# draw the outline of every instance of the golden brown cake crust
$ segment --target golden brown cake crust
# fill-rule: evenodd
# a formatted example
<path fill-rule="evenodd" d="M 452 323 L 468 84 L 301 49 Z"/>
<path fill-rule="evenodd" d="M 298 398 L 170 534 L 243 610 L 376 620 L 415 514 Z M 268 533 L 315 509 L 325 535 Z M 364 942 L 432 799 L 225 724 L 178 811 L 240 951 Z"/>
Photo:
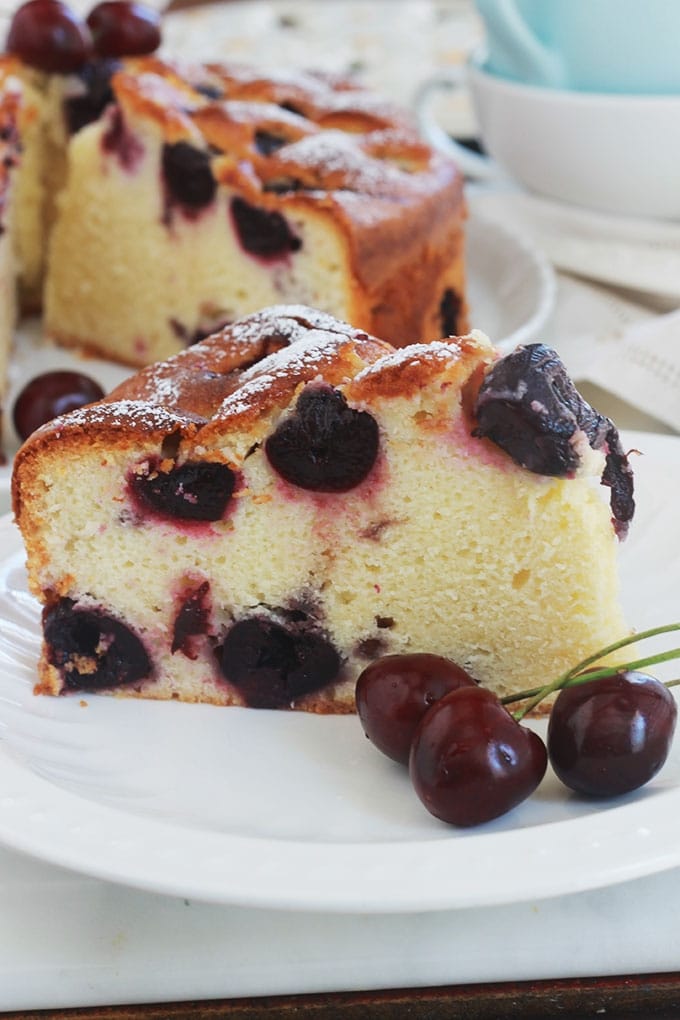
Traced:
<path fill-rule="evenodd" d="M 26 465 L 51 447 L 56 437 L 72 445 L 101 444 L 133 449 L 141 436 L 160 443 L 171 435 L 198 446 L 215 431 L 252 428 L 275 407 L 285 405 L 303 383 L 320 375 L 333 386 L 349 380 L 362 368 L 394 350 L 391 346 L 314 309 L 289 304 L 260 311 L 223 328 L 219 333 L 168 359 L 132 375 L 102 400 L 68 416 L 56 418 L 37 430 L 16 454 L 12 479 L 13 510 L 18 521 L 22 511 L 21 481 L 32 469 Z"/>
<path fill-rule="evenodd" d="M 409 397 L 442 369 L 443 361 L 451 366 L 453 385 L 470 372 L 469 363 L 492 360 L 491 349 L 473 336 L 428 344 L 417 344 L 398 352 L 390 345 L 324 313 L 301 306 L 277 306 L 248 316 L 175 356 L 132 375 L 101 401 L 49 422 L 30 437 L 16 455 L 12 481 L 13 508 L 18 523 L 22 523 L 24 482 L 31 474 L 30 463 L 50 449 L 56 437 L 73 447 L 82 444 L 133 450 L 141 437 L 161 444 L 171 435 L 175 443 L 194 450 L 213 444 L 223 435 L 248 432 L 256 436 L 260 428 L 266 428 L 270 413 L 289 404 L 299 387 L 319 377 L 333 386 L 349 385 L 353 400 L 359 402 L 382 395 Z"/>

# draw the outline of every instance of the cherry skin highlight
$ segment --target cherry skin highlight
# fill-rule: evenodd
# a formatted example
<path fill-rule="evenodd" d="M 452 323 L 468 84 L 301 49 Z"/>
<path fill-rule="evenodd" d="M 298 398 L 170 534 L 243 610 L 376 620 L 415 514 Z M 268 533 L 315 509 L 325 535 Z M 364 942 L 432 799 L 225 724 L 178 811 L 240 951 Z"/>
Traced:
<path fill-rule="evenodd" d="M 448 823 L 461 827 L 475 826 L 501 816 L 529 797 L 540 784 L 547 768 L 547 751 L 539 736 L 516 721 L 492 692 L 480 687 L 462 687 L 440 699 L 424 716 L 416 730 L 410 752 L 409 771 L 415 791 L 430 813 Z"/>
<path fill-rule="evenodd" d="M 383 753 L 397 762 L 408 765 L 412 739 L 418 724 L 425 714 L 441 697 L 463 686 L 476 686 L 475 681 L 460 667 L 445 657 L 428 653 L 409 653 L 383 656 L 364 669 L 357 682 L 356 691 L 357 711 L 366 736 Z"/>
<path fill-rule="evenodd" d="M 66 74 L 78 71 L 91 56 L 92 42 L 88 28 L 67 5 L 57 0 L 29 0 L 15 12 L 11 22 L 6 42 L 7 51 L 18 56 L 28 65 L 44 72 Z"/>
<path fill-rule="evenodd" d="M 23 441 L 40 426 L 56 417 L 101 399 L 105 395 L 98 383 L 82 373 L 63 370 L 58 370 L 41 374 L 28 382 L 17 396 L 13 410 L 13 420 L 17 433 Z"/>
<path fill-rule="evenodd" d="M 676 703 L 670 691 L 658 680 L 641 672 L 625 671 L 612 676 L 596 679 L 563 688 L 556 699 L 550 715 L 547 740 L 550 762 L 559 779 L 573 791 L 593 797 L 617 796 L 639 788 L 655 776 L 666 760 L 672 742 L 677 716 Z"/>
<path fill-rule="evenodd" d="M 156 11 L 141 4 L 124 0 L 105 0 L 93 8 L 87 18 L 87 24 L 91 32 L 95 51 L 99 56 L 110 57 L 137 56 L 152 54 L 159 46 L 161 41 L 160 16 Z"/>

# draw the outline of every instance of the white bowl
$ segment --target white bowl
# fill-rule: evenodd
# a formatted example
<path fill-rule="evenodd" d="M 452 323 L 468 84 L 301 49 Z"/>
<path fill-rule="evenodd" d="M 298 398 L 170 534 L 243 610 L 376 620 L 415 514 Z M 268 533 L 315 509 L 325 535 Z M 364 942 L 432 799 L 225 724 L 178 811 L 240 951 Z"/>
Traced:
<path fill-rule="evenodd" d="M 516 181 L 538 194 L 607 213 L 665 219 L 680 219 L 680 96 L 640 96 L 588 93 L 530 86 L 504 79 L 487 72 L 478 60 L 472 60 L 466 68 L 433 78 L 420 93 L 419 106 L 421 126 L 432 143 L 455 154 L 468 175 L 487 178 L 495 173 L 494 167 L 482 159 L 470 159 L 469 154 L 449 138 L 432 117 L 429 100 L 435 88 L 468 88 L 484 146 L 494 161 Z"/>

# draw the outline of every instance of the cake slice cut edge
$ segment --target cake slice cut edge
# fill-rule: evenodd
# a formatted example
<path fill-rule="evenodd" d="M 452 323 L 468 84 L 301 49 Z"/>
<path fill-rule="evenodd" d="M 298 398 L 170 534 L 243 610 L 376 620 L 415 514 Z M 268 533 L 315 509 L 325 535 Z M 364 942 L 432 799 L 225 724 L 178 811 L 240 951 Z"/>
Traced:
<path fill-rule="evenodd" d="M 598 649 L 630 634 L 620 603 L 617 538 L 603 485 L 609 449 L 575 413 L 567 469 L 558 475 L 529 470 L 483 431 L 477 413 L 505 361 L 481 333 L 396 349 L 344 323 L 302 306 L 278 306 L 256 313 L 159 365 L 144 369 L 99 403 L 53 421 L 30 437 L 17 456 L 13 476 L 13 508 L 27 548 L 29 585 L 43 606 L 43 640 L 37 692 L 53 694 L 90 691 L 126 696 L 329 713 L 354 711 L 354 684 L 364 665 L 388 652 L 425 651 L 448 656 L 500 695 L 543 684 Z M 545 359 L 532 359 L 532 371 L 544 371 Z M 542 445 L 557 442 L 547 428 Z"/>

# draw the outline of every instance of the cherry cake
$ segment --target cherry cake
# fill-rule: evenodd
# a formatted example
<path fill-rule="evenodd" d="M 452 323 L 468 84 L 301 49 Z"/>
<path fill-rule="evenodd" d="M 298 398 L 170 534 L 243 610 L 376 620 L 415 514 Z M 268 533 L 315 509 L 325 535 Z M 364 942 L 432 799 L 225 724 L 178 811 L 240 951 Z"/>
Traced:
<path fill-rule="evenodd" d="M 295 305 L 273 307 L 251 314 L 169 359 L 142 370 L 101 401 L 56 419 L 34 432 L 15 458 L 12 505 L 27 548 L 30 587 L 42 604 L 43 639 L 37 692 L 55 694 L 99 691 L 115 695 L 318 712 L 352 712 L 357 675 L 371 661 L 386 653 L 425 651 L 450 657 L 482 684 L 501 694 L 546 682 L 586 655 L 630 633 L 618 603 L 617 541 L 625 536 L 634 510 L 632 474 L 615 427 L 580 398 L 554 351 L 535 343 L 501 357 L 481 333 L 398 348 L 316 310 Z"/>
<path fill-rule="evenodd" d="M 467 329 L 465 322 L 462 177 L 454 164 L 421 141 L 410 115 L 347 79 L 325 74 L 214 65 L 184 67 L 155 55 L 161 33 L 140 6 L 115 0 L 99 4 L 84 24 L 59 0 L 30 0 L 13 16 L 4 61 L 18 69 L 35 113 L 24 140 L 16 235 L 23 307 L 43 306 L 46 330 L 56 341 L 135 366 L 144 366 L 178 352 L 244 314 L 281 302 L 303 303 L 327 311 L 399 346 L 419 338 L 433 339 Z"/>

